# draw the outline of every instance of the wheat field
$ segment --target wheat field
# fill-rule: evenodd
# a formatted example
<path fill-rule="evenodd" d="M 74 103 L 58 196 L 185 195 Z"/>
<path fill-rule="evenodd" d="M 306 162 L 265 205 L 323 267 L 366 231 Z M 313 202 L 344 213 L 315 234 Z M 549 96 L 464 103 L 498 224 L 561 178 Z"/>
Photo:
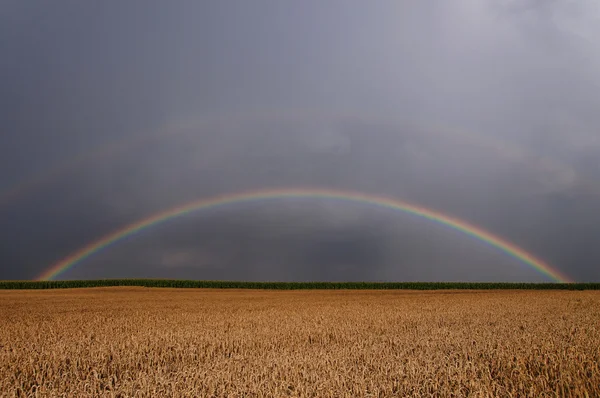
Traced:
<path fill-rule="evenodd" d="M 0 291 L 0 396 L 5 397 L 39 396 L 44 397 L 251 397 L 513 397 L 600 396 L 600 291 L 280 291 L 187 289 L 115 287 L 79 289 Z"/>

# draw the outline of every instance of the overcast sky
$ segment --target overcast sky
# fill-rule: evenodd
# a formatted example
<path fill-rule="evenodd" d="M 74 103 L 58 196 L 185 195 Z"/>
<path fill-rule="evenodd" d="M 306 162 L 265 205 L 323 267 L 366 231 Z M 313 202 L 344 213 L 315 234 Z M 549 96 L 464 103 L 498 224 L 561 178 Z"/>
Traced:
<path fill-rule="evenodd" d="M 105 1 L 101 2 L 4 0 L 0 10 L 0 279 L 30 279 L 82 246 L 132 222 L 183 203 L 216 195 L 279 187 L 321 187 L 397 197 L 467 221 L 503 237 L 543 259 L 576 281 L 600 281 L 600 4 L 596 0 L 316 1 Z M 504 253 L 453 230 L 405 214 L 364 205 L 318 200 L 277 200 L 235 206 L 193 214 L 156 227 L 89 258 L 60 277 L 69 278 L 153 277 L 254 280 L 384 280 L 547 281 L 542 275 Z"/>

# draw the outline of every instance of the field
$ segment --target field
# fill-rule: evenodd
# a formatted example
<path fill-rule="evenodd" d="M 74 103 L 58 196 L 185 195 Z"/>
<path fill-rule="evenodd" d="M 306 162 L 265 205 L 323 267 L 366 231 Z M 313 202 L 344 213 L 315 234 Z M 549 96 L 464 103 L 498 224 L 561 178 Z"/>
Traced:
<path fill-rule="evenodd" d="M 287 291 L 148 288 L 142 287 L 103 287 L 42 290 L 0 290 L 0 397 L 26 396 L 111 397 L 229 396 L 324 397 L 451 396 L 532 396 L 600 396 L 600 291 L 464 290 L 413 291 L 405 290 L 293 290 Z"/>

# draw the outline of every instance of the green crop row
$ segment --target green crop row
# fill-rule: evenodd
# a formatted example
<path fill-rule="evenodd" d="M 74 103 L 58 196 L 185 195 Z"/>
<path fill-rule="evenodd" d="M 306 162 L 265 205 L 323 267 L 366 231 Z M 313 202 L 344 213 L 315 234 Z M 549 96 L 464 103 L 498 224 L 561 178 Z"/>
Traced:
<path fill-rule="evenodd" d="M 129 286 L 152 287 L 185 288 L 260 289 L 283 290 L 316 289 L 379 289 L 431 290 L 454 289 L 469 289 L 474 290 L 507 289 L 548 290 L 600 290 L 600 283 L 516 283 L 468 282 L 259 282 L 225 281 L 179 280 L 157 279 L 105 279 L 103 280 L 78 280 L 56 281 L 0 281 L 0 289 L 42 289 Z"/>

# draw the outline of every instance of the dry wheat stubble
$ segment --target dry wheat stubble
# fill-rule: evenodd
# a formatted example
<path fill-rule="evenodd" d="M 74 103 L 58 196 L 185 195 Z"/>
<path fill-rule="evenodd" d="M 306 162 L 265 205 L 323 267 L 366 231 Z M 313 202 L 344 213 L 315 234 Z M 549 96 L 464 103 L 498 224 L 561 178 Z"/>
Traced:
<path fill-rule="evenodd" d="M 536 291 L 272 291 L 147 288 L 120 287 L 38 291 L 0 291 L 0 396 L 7 396 L 118 396 L 293 396 L 298 397 L 419 396 L 600 396 L 600 292 Z"/>

